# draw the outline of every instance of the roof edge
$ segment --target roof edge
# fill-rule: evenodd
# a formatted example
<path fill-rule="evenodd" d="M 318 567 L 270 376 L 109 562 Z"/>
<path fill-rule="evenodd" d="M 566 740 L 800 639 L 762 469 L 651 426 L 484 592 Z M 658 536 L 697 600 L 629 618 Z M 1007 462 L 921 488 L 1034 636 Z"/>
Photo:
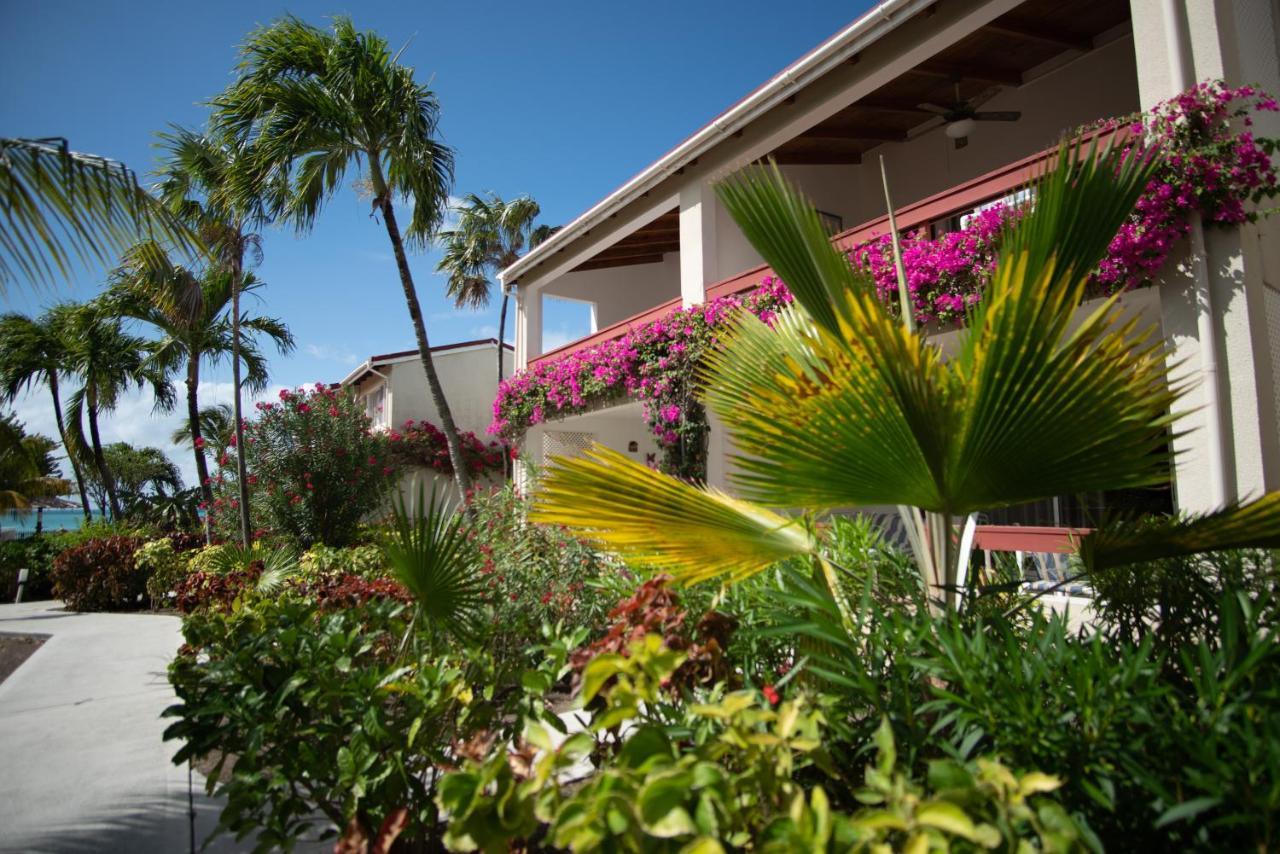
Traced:
<path fill-rule="evenodd" d="M 722 112 L 659 159 L 498 274 L 503 284 L 516 280 L 532 266 L 578 237 L 582 232 L 633 200 L 703 153 L 722 138 L 738 130 L 785 98 L 784 91 L 801 87 L 830 70 L 830 66 L 843 61 L 845 54 L 860 51 L 933 4 L 938 0 L 883 0 L 850 24 L 789 65 L 762 85 Z"/>

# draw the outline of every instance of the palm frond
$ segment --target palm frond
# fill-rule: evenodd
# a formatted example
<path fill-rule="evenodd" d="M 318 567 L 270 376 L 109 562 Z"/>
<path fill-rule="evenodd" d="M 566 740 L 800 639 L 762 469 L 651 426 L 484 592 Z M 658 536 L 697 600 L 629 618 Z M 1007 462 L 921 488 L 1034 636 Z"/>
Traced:
<path fill-rule="evenodd" d="M 594 445 L 582 458 L 553 460 L 538 486 L 529 519 L 537 523 L 566 525 L 608 546 L 628 559 L 671 572 L 676 578 L 691 583 L 717 576 L 743 578 L 788 558 L 817 554 L 817 545 L 801 519 L 785 516 L 712 489 L 698 488 L 647 468 L 604 446 Z"/>
<path fill-rule="evenodd" d="M 68 277 L 74 264 L 108 263 L 139 239 L 160 239 L 192 256 L 203 249 L 200 239 L 181 219 L 141 188 L 133 172 L 119 162 L 70 150 L 65 139 L 0 139 L 0 275 L 0 289 L 22 278 L 38 286 Z"/>
<path fill-rule="evenodd" d="M 444 497 L 432 492 L 428 501 L 424 489 L 420 484 L 415 505 L 409 509 L 400 497 L 393 505 L 393 524 L 383 546 L 387 561 L 394 575 L 414 596 L 420 618 L 433 627 L 437 626 L 464 637 L 472 637 L 482 604 L 484 589 L 480 574 L 481 556 L 476 546 L 469 540 L 463 517 L 452 511 Z"/>
<path fill-rule="evenodd" d="M 805 201 L 775 172 L 755 171 L 726 191 L 726 202 L 765 256 L 800 276 L 799 307 L 783 313 L 770 330 L 748 317 L 722 338 L 723 348 L 707 360 L 708 405 L 723 419 L 735 445 L 751 451 L 737 459 L 739 483 L 748 497 L 793 506 L 829 508 L 852 505 L 900 504 L 956 515 L 1049 496 L 1156 483 L 1167 478 L 1168 460 L 1157 452 L 1168 442 L 1170 406 L 1186 389 L 1169 381 L 1165 353 L 1134 323 L 1122 323 L 1114 300 L 1094 312 L 1072 332 L 1069 324 L 1083 296 L 1087 272 L 1094 266 L 1150 176 L 1148 163 L 1122 160 L 1113 151 L 1081 153 L 1064 147 L 1056 169 L 1037 183 L 1038 202 L 1007 239 L 1007 247 L 957 358 L 945 363 L 937 347 L 896 321 L 858 277 L 844 271 L 846 259 L 819 249 L 827 240 L 815 213 L 795 215 Z M 1086 208 L 1088 224 L 1073 223 Z"/>
<path fill-rule="evenodd" d="M 1084 537 L 1080 544 L 1079 554 L 1087 572 L 1167 558 L 1238 548 L 1280 548 L 1280 491 L 1275 491 L 1247 504 L 1234 504 L 1214 512 L 1183 518 L 1121 522 L 1103 526 Z"/>

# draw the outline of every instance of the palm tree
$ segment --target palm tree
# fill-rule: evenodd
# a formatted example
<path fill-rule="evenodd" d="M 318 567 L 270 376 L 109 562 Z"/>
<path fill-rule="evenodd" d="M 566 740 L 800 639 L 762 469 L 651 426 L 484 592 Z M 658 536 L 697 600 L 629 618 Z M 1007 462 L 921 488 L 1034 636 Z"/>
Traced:
<path fill-rule="evenodd" d="M 689 580 L 749 575 L 792 557 L 807 558 L 839 604 L 836 572 L 816 531 L 819 515 L 841 508 L 890 504 L 932 514 L 939 520 L 911 545 L 936 607 L 956 607 L 958 570 L 950 521 L 972 512 L 1060 495 L 1168 482 L 1170 407 L 1187 389 L 1170 381 L 1166 353 L 1135 321 L 1124 322 L 1115 296 L 1073 327 L 1091 272 L 1148 181 L 1151 165 L 1110 151 L 1086 155 L 1064 148 L 1053 171 L 1037 182 L 1035 205 L 1005 237 L 992 281 L 972 315 L 958 354 L 944 362 L 938 346 L 896 320 L 878 300 L 874 287 L 831 246 L 816 211 L 773 169 L 754 169 L 720 186 L 720 196 L 745 235 L 794 292 L 796 306 L 779 314 L 772 328 L 750 316 L 739 318 L 705 368 L 706 399 L 743 453 L 735 457 L 742 500 L 664 476 L 599 446 L 582 459 L 557 461 L 541 486 L 533 520 L 568 525 Z M 1225 547 L 1280 545 L 1280 491 L 1244 507 L 1234 506 L 1200 519 L 1159 521 L 1136 529 L 1105 529 L 1085 538 L 1080 549 L 1087 568 Z M 806 508 L 799 516 L 770 507 Z"/>
<path fill-rule="evenodd" d="M 11 404 L 19 394 L 40 383 L 46 384 L 51 396 L 59 438 L 68 452 L 68 457 L 86 521 L 91 520 L 91 510 L 79 463 L 71 453 L 63 414 L 58 374 L 66 369 L 69 344 L 66 335 L 68 309 L 64 306 L 54 306 L 35 319 L 18 313 L 9 313 L 0 318 L 0 389 L 4 402 Z"/>
<path fill-rule="evenodd" d="M 155 259 L 164 257 L 160 249 L 143 244 L 128 253 L 124 264 L 114 272 L 111 287 L 104 296 L 104 303 L 113 313 L 147 323 L 161 335 L 153 344 L 150 358 L 156 370 L 167 375 L 180 370 L 185 374 L 188 426 L 203 500 L 212 502 L 213 498 L 204 451 L 198 391 L 201 363 L 217 364 L 225 357 L 235 360 L 237 352 L 246 369 L 245 383 L 252 391 L 261 391 L 267 385 L 267 366 L 253 338 L 237 340 L 228 315 L 234 292 L 254 291 L 262 285 L 250 273 L 237 277 L 224 267 L 211 267 L 200 277 L 182 266 L 169 263 L 157 264 Z M 293 337 L 281 320 L 262 317 L 241 317 L 239 329 L 270 338 L 282 354 L 293 348 Z"/>
<path fill-rule="evenodd" d="M 53 282 L 70 274 L 73 259 L 110 264 L 125 248 L 145 236 L 162 238 L 190 253 L 199 247 L 199 239 L 178 219 L 138 185 L 134 173 L 120 163 L 93 155 L 70 151 L 66 139 L 0 139 L 0 291 L 21 276 L 36 284 Z"/>
<path fill-rule="evenodd" d="M 190 418 L 171 433 L 171 441 L 178 446 L 194 446 L 194 439 L 198 436 L 202 439 L 205 450 L 217 458 L 228 452 L 235 444 L 234 410 L 231 404 L 222 403 L 211 406 L 202 407 L 199 411 L 197 425 L 193 428 L 189 422 Z"/>
<path fill-rule="evenodd" d="M 423 245 L 430 240 L 446 206 L 453 173 L 453 152 L 436 138 L 439 107 L 433 91 L 415 81 L 413 69 L 402 65 L 377 33 L 357 31 L 349 18 L 337 17 L 329 32 L 289 16 L 253 33 L 243 48 L 239 79 L 215 100 L 215 122 L 229 133 L 248 142 L 259 167 L 254 181 L 243 190 L 251 196 L 273 195 L 276 212 L 304 231 L 312 227 L 324 202 L 341 187 L 347 170 L 354 164 L 362 172 L 393 249 L 400 280 L 427 380 L 446 438 L 457 485 L 465 494 L 472 486 L 455 423 L 435 367 L 404 244 Z M 412 205 L 409 226 L 402 234 L 393 203 L 398 195 Z"/>
<path fill-rule="evenodd" d="M 507 202 L 491 192 L 487 199 L 471 193 L 454 208 L 458 218 L 456 228 L 439 233 L 438 240 L 443 244 L 444 254 L 436 269 L 448 275 L 447 293 L 458 307 L 486 307 L 490 303 L 492 282 L 497 274 L 515 262 L 525 250 L 537 245 L 536 235 L 545 238 L 549 231 L 545 226 L 535 228 L 534 221 L 541 209 L 532 198 L 522 196 Z M 499 320 L 497 370 L 498 383 L 503 380 L 505 327 L 510 294 L 503 288 Z"/>
<path fill-rule="evenodd" d="M 67 428 L 70 455 L 89 453 L 99 481 L 106 495 L 113 518 L 119 518 L 121 511 L 119 497 L 103 451 L 99 428 L 99 418 L 104 413 L 112 411 L 130 388 L 151 387 L 157 411 L 172 408 L 173 392 L 166 375 L 150 357 L 153 349 L 151 342 L 126 332 L 121 318 L 114 315 L 100 303 L 89 302 L 68 311 L 68 371 L 78 377 L 80 385 L 68 399 L 69 418 Z M 85 442 L 83 427 L 86 416 L 89 430 L 89 443 Z"/>
<path fill-rule="evenodd" d="M 251 509 L 244 449 L 241 372 L 242 348 L 240 297 L 247 283 L 246 261 L 261 262 L 261 242 L 254 230 L 267 221 L 263 185 L 255 184 L 244 141 L 223 133 L 202 134 L 176 126 L 170 132 L 160 134 L 160 145 L 168 154 L 158 173 L 157 191 L 163 201 L 186 221 L 192 223 L 211 248 L 216 263 L 230 275 L 230 314 L 232 353 L 233 402 L 241 539 L 246 548 L 252 541 Z"/>
<path fill-rule="evenodd" d="M 50 452 L 57 444 L 47 437 L 26 434 L 22 425 L 11 414 L 0 418 L 0 511 L 28 508 L 33 500 L 56 497 L 69 491 L 71 483 L 58 476 Z"/>

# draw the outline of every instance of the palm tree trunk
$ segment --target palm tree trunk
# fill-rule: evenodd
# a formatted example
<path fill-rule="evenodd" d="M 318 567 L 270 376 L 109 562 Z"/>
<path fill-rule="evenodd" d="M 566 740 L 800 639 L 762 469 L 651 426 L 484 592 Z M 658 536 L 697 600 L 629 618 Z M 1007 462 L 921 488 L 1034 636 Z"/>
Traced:
<path fill-rule="evenodd" d="M 106 463 L 101 443 L 98 425 L 98 411 L 96 391 L 90 386 L 87 403 L 87 413 L 90 432 L 91 444 L 95 465 L 107 496 L 112 519 L 118 520 L 121 514 L 119 502 L 114 479 Z"/>
<path fill-rule="evenodd" d="M 92 516 L 90 506 L 81 471 L 73 453 L 67 437 L 61 404 L 56 371 L 50 371 L 47 380 L 52 395 L 56 423 L 60 438 L 67 453 L 68 461 L 71 467 L 86 521 L 91 521 Z"/>
<path fill-rule="evenodd" d="M 232 354 L 234 431 L 236 439 L 236 458 L 242 545 L 247 548 L 252 544 L 248 485 L 241 401 L 240 324 L 240 292 L 243 263 L 243 249 L 237 246 L 232 266 Z"/>
<path fill-rule="evenodd" d="M 466 468 L 458 432 L 435 368 L 418 299 L 391 201 L 390 193 L 384 186 L 375 188 L 380 194 L 384 224 L 391 242 L 422 362 L 432 396 L 446 440 L 453 469 L 455 482 L 464 497 L 470 492 L 472 484 L 470 474 Z M 375 177 L 380 178 L 379 167 L 374 160 Z"/>
<path fill-rule="evenodd" d="M 498 330 L 497 367 L 497 379 L 500 385 L 504 378 L 504 358 L 505 324 L 508 310 L 509 298 L 506 288 L 502 285 L 502 297 Z"/>
<path fill-rule="evenodd" d="M 187 405 L 199 487 L 204 501 L 211 505 L 213 498 L 200 424 L 200 415 L 198 399 L 199 367 L 200 353 L 193 350 L 188 353 L 188 365 L 186 382 L 187 390 Z"/>

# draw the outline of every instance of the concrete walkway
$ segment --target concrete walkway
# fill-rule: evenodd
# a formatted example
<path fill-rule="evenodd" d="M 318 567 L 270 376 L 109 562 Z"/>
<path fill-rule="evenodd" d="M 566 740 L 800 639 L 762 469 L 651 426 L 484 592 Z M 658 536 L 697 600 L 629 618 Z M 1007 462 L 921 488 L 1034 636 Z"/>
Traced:
<path fill-rule="evenodd" d="M 167 722 L 158 715 L 175 700 L 165 670 L 181 642 L 179 618 L 147 614 L 80 614 L 65 612 L 57 602 L 0 605 L 0 632 L 51 636 L 0 688 L 0 852 L 184 852 L 191 851 L 187 769 L 170 762 L 177 745 L 161 740 Z M 197 849 L 217 823 L 218 803 L 204 795 L 204 781 L 197 772 L 194 779 Z M 253 846 L 220 836 L 206 851 L 245 851 Z"/>

